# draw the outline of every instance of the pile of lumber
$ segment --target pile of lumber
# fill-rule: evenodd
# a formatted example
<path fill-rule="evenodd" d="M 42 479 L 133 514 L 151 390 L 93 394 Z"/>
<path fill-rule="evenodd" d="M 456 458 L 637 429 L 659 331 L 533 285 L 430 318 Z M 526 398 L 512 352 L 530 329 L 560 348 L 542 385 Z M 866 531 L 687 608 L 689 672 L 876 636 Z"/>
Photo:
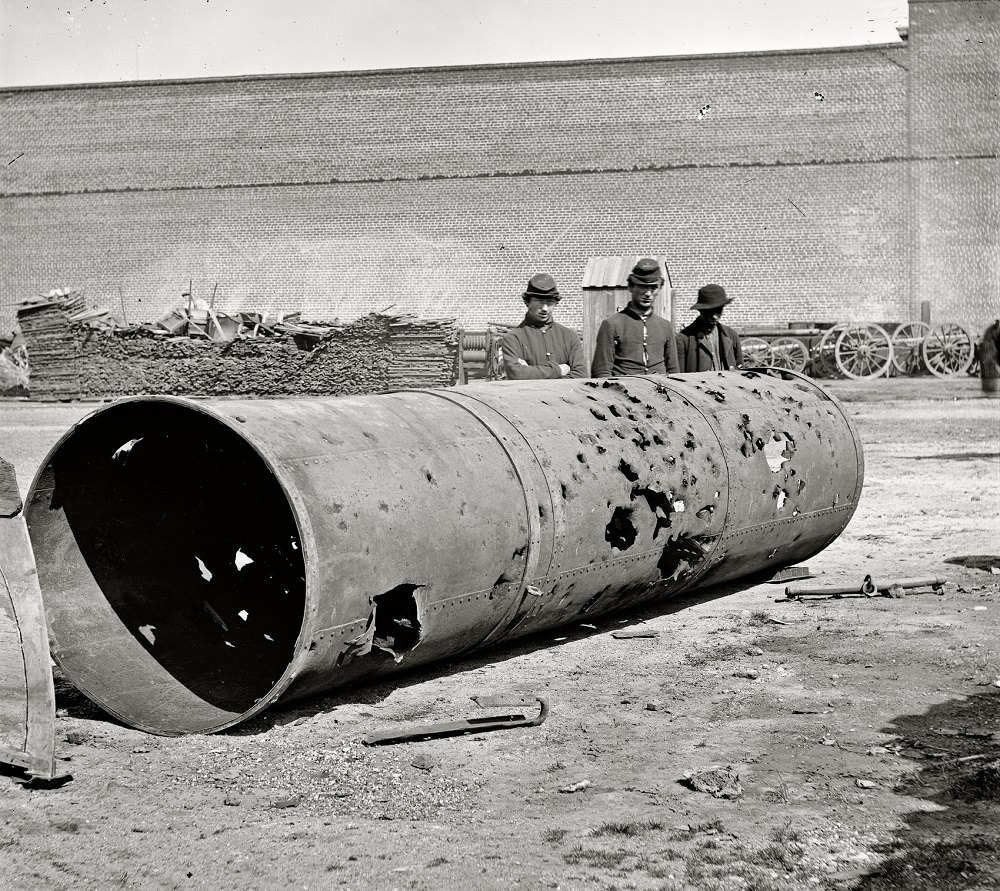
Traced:
<path fill-rule="evenodd" d="M 50 373 L 30 381 L 31 396 L 41 399 L 55 400 L 76 398 L 78 388 L 76 364 L 80 356 L 79 344 L 76 339 L 67 337 L 71 317 L 85 312 L 87 308 L 81 292 L 59 289 L 21 305 L 17 313 L 18 325 L 29 348 L 30 362 L 37 368 L 45 367 L 51 369 Z"/>
<path fill-rule="evenodd" d="M 366 394 L 398 389 L 449 387 L 456 382 L 458 336 L 454 320 L 428 320 L 413 316 L 372 314 L 346 324 L 302 322 L 299 313 L 219 313 L 195 302 L 176 308 L 155 323 L 125 325 L 108 311 L 88 308 L 79 292 L 59 291 L 21 305 L 17 315 L 31 361 L 30 396 L 43 401 L 117 397 L 142 393 L 196 396 L 309 396 Z"/>
<path fill-rule="evenodd" d="M 458 357 L 458 330 L 452 320 L 433 320 L 407 315 L 392 317 L 389 322 L 389 351 L 392 357 L 392 363 L 388 370 L 389 389 L 418 388 L 435 388 L 453 385 L 457 379 Z"/>

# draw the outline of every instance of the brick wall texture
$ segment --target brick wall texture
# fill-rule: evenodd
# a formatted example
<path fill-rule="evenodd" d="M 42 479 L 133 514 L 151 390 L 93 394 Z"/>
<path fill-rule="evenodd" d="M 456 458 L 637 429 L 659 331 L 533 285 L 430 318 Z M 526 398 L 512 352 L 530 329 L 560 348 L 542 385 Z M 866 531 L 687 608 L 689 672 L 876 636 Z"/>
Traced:
<path fill-rule="evenodd" d="M 84 287 L 89 303 L 124 309 L 132 321 L 153 319 L 177 303 L 191 280 L 197 297 L 217 291 L 217 308 L 301 311 L 304 318 L 347 320 L 382 309 L 456 318 L 470 328 L 521 317 L 520 292 L 533 272 L 552 271 L 563 293 L 561 321 L 579 328 L 582 274 L 588 257 L 645 253 L 667 256 L 683 313 L 700 285 L 717 280 L 738 298 L 728 313 L 736 325 L 782 325 L 789 321 L 903 321 L 919 317 L 920 300 L 932 300 L 935 317 L 981 327 L 998 313 L 998 184 L 1000 0 L 913 0 L 908 44 L 858 49 L 87 86 L 0 90 L 0 330 L 11 327 L 17 302 L 55 287 Z"/>

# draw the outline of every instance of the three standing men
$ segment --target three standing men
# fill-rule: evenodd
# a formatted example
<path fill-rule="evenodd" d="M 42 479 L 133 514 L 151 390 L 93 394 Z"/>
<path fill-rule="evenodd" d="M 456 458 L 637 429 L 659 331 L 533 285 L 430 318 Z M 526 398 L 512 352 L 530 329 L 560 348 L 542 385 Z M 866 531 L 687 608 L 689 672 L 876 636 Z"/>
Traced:
<path fill-rule="evenodd" d="M 664 282 L 658 262 L 650 257 L 638 260 L 628 277 L 630 304 L 603 321 L 598 331 L 590 376 L 594 378 L 655 373 L 663 374 L 729 370 L 741 367 L 743 359 L 739 337 L 733 329 L 721 323 L 722 310 L 733 300 L 719 284 L 708 284 L 699 289 L 697 301 L 692 307 L 700 316 L 675 337 L 671 323 L 653 312 L 653 304 Z M 506 375 L 509 380 L 575 378 L 588 377 L 581 343 L 575 332 L 554 322 L 553 311 L 561 297 L 551 275 L 541 273 L 532 277 L 522 297 L 526 307 L 525 319 L 502 338 L 501 347 Z"/>
<path fill-rule="evenodd" d="M 516 327 L 509 330 L 500 343 L 506 375 L 511 380 L 574 378 L 586 378 L 587 373 L 581 340 L 575 332 L 554 322 L 553 309 L 559 302 L 560 294 L 552 277 L 544 272 L 533 276 L 522 296 L 526 307 L 525 319 Z"/>
<path fill-rule="evenodd" d="M 613 314 L 602 322 L 598 331 L 590 375 L 595 378 L 630 375 L 679 373 L 680 369 L 677 357 L 674 332 L 669 321 L 653 313 L 653 303 L 664 281 L 658 262 L 650 257 L 638 260 L 627 279 L 631 300 L 624 309 Z"/>

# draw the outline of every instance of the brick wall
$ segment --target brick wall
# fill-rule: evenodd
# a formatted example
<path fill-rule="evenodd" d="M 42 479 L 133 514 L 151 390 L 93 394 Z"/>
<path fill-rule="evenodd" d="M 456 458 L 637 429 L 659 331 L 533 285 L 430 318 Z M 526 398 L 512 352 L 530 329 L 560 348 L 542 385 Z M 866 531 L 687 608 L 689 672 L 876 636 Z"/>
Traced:
<path fill-rule="evenodd" d="M 588 256 L 650 252 L 669 257 L 682 309 L 701 283 L 719 281 L 738 297 L 730 315 L 737 324 L 782 324 L 789 320 L 901 320 L 917 317 L 923 276 L 953 278 L 956 270 L 939 259 L 960 242 L 974 255 L 988 239 L 978 221 L 996 211 L 996 153 L 986 136 L 949 177 L 911 172 L 907 115 L 926 129 L 936 127 L 930 101 L 907 104 L 908 79 L 932 78 L 952 64 L 957 85 L 970 61 L 933 35 L 993 14 L 971 0 L 928 5 L 911 27 L 910 46 L 668 59 L 522 65 L 0 91 L 0 153 L 16 160 L 0 170 L 0 331 L 22 298 L 57 286 L 84 287 L 90 302 L 116 307 L 122 301 L 131 320 L 153 318 L 177 302 L 191 279 L 197 295 L 208 296 L 216 284 L 223 309 L 301 309 L 305 318 L 345 320 L 387 307 L 434 316 L 455 316 L 470 328 L 520 317 L 519 293 L 533 271 L 553 271 L 566 297 L 559 311 L 563 322 L 578 327 L 581 276 Z M 954 204 L 957 222 L 936 251 L 938 209 L 917 215 L 910 201 L 934 194 Z M 961 291 L 988 294 L 998 278 L 981 258 L 967 264 Z M 996 69 L 996 36 L 970 49 L 984 78 Z M 997 117 L 981 90 L 969 99 L 977 133 Z M 979 322 L 983 304 L 956 296 L 947 308 L 965 322 Z M 913 63 L 920 26 L 937 62 Z M 926 142 L 917 156 L 935 160 L 942 147 Z M 960 220 L 970 207 L 976 215 L 974 238 Z"/>
<path fill-rule="evenodd" d="M 920 160 L 913 164 L 914 251 L 914 301 L 931 300 L 934 321 L 959 320 L 981 330 L 1000 315 L 1000 34 L 1000 3 L 995 0 L 910 0 L 912 60 L 911 112 L 912 154 Z"/>
<path fill-rule="evenodd" d="M 524 310 L 519 297 L 531 270 L 551 269 L 565 297 L 558 311 L 563 322 L 579 328 L 582 273 L 588 256 L 647 251 L 677 258 L 670 269 L 683 308 L 693 303 L 697 288 L 708 281 L 722 281 L 737 298 L 729 313 L 738 322 L 766 323 L 778 319 L 888 319 L 906 315 L 905 206 L 898 201 L 907 180 L 901 163 L 677 170 L 673 171 L 229 190 L 148 192 L 60 198 L 58 216 L 49 215 L 50 198 L 10 200 L 20 237 L 37 245 L 19 264 L 25 279 L 55 283 L 75 280 L 77 263 L 91 269 L 88 301 L 118 308 L 120 284 L 131 320 L 149 317 L 176 302 L 193 277 L 196 295 L 208 296 L 217 281 L 216 307 L 299 311 L 310 320 L 348 319 L 395 304 L 394 310 L 458 318 L 472 325 L 518 321 Z M 130 215 L 142 223 L 132 231 L 118 229 Z M 538 207 L 550 208 L 540 221 Z"/>

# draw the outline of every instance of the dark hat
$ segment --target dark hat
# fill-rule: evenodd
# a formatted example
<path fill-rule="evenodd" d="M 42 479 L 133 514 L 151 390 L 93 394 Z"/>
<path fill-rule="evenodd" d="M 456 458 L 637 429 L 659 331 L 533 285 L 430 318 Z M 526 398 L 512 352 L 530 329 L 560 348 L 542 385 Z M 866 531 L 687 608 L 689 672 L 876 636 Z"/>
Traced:
<path fill-rule="evenodd" d="M 631 285 L 658 285 L 662 283 L 664 279 L 658 262 L 651 258 L 643 258 L 636 263 L 628 277 L 627 281 Z"/>
<path fill-rule="evenodd" d="M 697 311 L 718 309 L 725 306 L 732 302 L 734 298 L 728 297 L 725 290 L 722 286 L 715 284 L 708 284 L 698 289 L 698 300 L 691 308 Z"/>
<path fill-rule="evenodd" d="M 546 299 L 554 299 L 557 301 L 561 298 L 555 282 L 551 275 L 543 273 L 532 276 L 523 295 L 527 299 L 534 297 Z"/>

